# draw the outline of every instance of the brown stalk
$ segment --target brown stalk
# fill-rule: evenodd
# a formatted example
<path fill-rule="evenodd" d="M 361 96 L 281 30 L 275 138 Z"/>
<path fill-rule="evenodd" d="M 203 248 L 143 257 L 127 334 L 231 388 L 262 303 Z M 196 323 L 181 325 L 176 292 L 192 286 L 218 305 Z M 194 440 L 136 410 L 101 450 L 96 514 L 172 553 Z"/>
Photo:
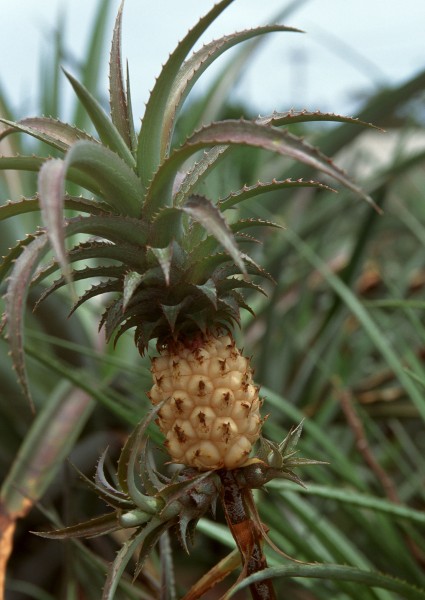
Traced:
<path fill-rule="evenodd" d="M 221 501 L 229 528 L 235 540 L 241 556 L 243 569 L 240 579 L 267 568 L 267 561 L 263 550 L 262 529 L 250 513 L 249 508 L 252 493 L 250 488 L 240 488 L 233 471 L 223 470 L 219 472 L 222 484 Z M 259 582 L 252 583 L 249 587 L 253 600 L 277 600 L 271 579 L 266 579 Z"/>

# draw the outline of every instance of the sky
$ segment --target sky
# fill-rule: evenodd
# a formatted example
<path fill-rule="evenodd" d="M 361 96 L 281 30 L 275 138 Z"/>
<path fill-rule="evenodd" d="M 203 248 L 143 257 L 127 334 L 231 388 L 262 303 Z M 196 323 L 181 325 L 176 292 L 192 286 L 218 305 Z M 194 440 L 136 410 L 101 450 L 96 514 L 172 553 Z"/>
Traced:
<path fill-rule="evenodd" d="M 255 113 L 268 114 L 275 109 L 280 111 L 305 108 L 353 115 L 363 98 L 381 85 L 392 85 L 406 80 L 425 67 L 425 0 L 406 0 L 395 2 L 384 0 L 297 0 L 296 7 L 283 24 L 303 29 L 306 33 L 274 33 L 262 46 L 236 87 L 235 97 L 246 101 Z M 0 37 L 0 86 L 19 117 L 24 111 L 37 112 L 37 81 L 42 57 L 49 48 L 49 34 L 54 28 L 61 10 L 66 13 L 66 43 L 78 60 L 83 60 L 91 23 L 98 4 L 98 0 L 0 0 L 2 19 L 2 33 Z M 129 59 L 134 113 L 141 117 L 149 92 L 162 64 L 189 27 L 212 6 L 214 0 L 126 0 L 123 24 L 123 57 Z M 202 41 L 207 41 L 233 31 L 273 21 L 273 15 L 289 4 L 289 0 L 235 0 L 209 29 Z M 215 66 L 215 73 L 232 55 L 228 52 Z M 197 85 L 200 90 L 211 80 L 205 74 Z M 120 1 L 113 0 L 110 29 L 112 34 L 112 14 L 116 12 Z M 107 92 L 107 58 L 105 56 L 104 91 Z"/>

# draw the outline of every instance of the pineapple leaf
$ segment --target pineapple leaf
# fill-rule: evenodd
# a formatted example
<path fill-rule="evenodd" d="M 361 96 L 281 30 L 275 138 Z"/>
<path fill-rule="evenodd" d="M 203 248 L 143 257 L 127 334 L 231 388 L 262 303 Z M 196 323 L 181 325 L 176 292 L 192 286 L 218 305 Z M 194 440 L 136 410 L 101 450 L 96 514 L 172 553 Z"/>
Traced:
<path fill-rule="evenodd" d="M 88 300 L 102 294 L 113 292 L 117 292 L 121 290 L 122 284 L 113 279 L 109 281 L 103 282 L 93 285 L 80 296 L 73 305 L 69 314 L 70 317 L 75 311 L 79 307 Z M 40 298 L 38 304 L 41 300 Z"/>
<path fill-rule="evenodd" d="M 129 121 L 128 107 L 124 85 L 121 58 L 121 37 L 122 23 L 123 3 L 122 1 L 116 18 L 111 47 L 109 75 L 110 82 L 109 86 L 111 115 L 112 121 L 122 138 L 130 149 L 132 148 L 132 142 Z"/>
<path fill-rule="evenodd" d="M 105 461 L 108 451 L 108 447 L 103 452 L 100 457 L 96 468 L 95 477 L 95 483 L 96 487 L 100 489 L 109 496 L 114 499 L 120 499 L 126 496 L 110 484 L 105 474 Z"/>
<path fill-rule="evenodd" d="M 0 156 L 0 170 L 4 170 L 8 169 L 15 170 L 20 170 L 34 172 L 38 172 L 42 166 L 50 157 L 28 156 L 17 155 L 19 156 Z M 99 194 L 99 189 L 94 179 L 89 175 L 72 168 L 71 168 L 67 174 L 67 178 L 71 181 L 91 191 L 96 194 Z"/>
<path fill-rule="evenodd" d="M 30 198 L 22 198 L 16 201 L 8 201 L 4 204 L 0 206 L 0 221 L 25 213 L 39 211 L 40 209 L 38 198 L 37 196 Z"/>
<path fill-rule="evenodd" d="M 181 209 L 191 216 L 190 217 L 201 224 L 207 232 L 214 236 L 232 258 L 243 274 L 247 273 L 240 253 L 231 231 L 218 208 L 205 198 L 201 196 L 192 196 Z"/>
<path fill-rule="evenodd" d="M 67 169 L 72 166 L 94 178 L 102 191 L 102 196 L 118 213 L 136 217 L 140 214 L 142 197 L 141 192 L 140 181 L 134 171 L 114 152 L 104 146 L 87 141 L 80 141 L 73 145 L 67 154 L 65 161 Z"/>
<path fill-rule="evenodd" d="M 108 242 L 92 241 L 82 243 L 74 247 L 68 253 L 68 259 L 70 263 L 77 262 L 81 260 L 87 260 L 91 258 L 100 259 L 110 259 L 119 261 L 128 268 L 129 266 L 135 268 L 144 268 L 146 263 L 141 258 L 140 249 L 130 246 L 112 244 Z M 73 271 L 73 280 L 77 280 L 85 278 L 83 273 L 87 271 L 87 277 L 92 277 L 88 273 L 89 268 L 97 271 L 99 276 L 117 276 L 119 270 L 123 275 L 123 267 L 110 265 L 102 267 L 88 267 L 80 271 Z M 56 272 L 59 268 L 57 261 L 53 260 L 47 264 L 39 267 L 36 271 L 32 279 L 31 284 L 33 286 L 42 281 L 48 276 Z"/>
<path fill-rule="evenodd" d="M 161 402 L 150 410 L 144 419 L 137 426 L 135 435 L 131 437 L 129 446 L 126 451 L 128 458 L 126 485 L 128 489 L 128 493 L 131 498 L 138 508 L 155 515 L 163 505 L 163 501 L 161 499 L 147 495 L 141 492 L 138 478 L 136 477 L 137 473 L 137 466 L 140 455 L 141 449 L 145 447 L 146 443 L 146 438 L 145 434 L 149 426 L 156 416 L 161 407 L 163 406 L 164 402 Z"/>
<path fill-rule="evenodd" d="M 8 331 L 8 335 L 12 360 L 17 376 L 20 385 L 24 394 L 33 408 L 33 405 L 28 383 L 23 346 L 23 317 L 30 278 L 34 267 L 40 257 L 47 249 L 48 237 L 44 234 L 32 239 L 28 245 L 22 247 L 22 251 L 16 260 L 9 281 L 5 297 L 5 314 Z"/>
<path fill-rule="evenodd" d="M 233 145 L 255 147 L 274 152 L 303 163 L 331 177 L 370 203 L 378 212 L 382 212 L 368 195 L 349 179 L 344 172 L 316 148 L 285 130 L 267 125 L 261 125 L 253 121 L 241 119 L 221 121 L 202 127 L 187 139 L 185 143 L 172 153 L 170 157 L 161 164 L 152 181 L 144 202 L 144 211 L 148 216 L 169 202 L 166 191 L 169 182 L 176 174 L 183 163 L 198 151 L 211 146 Z"/>
<path fill-rule="evenodd" d="M 211 277 L 214 272 L 217 268 L 230 261 L 229 255 L 225 253 L 218 253 L 205 255 L 202 251 L 202 247 L 198 253 L 198 247 L 190 254 L 190 265 L 185 276 L 185 280 L 197 284 L 201 284 Z M 239 273 L 239 269 L 233 264 L 232 267 L 236 272 L 234 274 Z"/>
<path fill-rule="evenodd" d="M 126 273 L 124 277 L 123 294 L 123 310 L 125 310 L 135 291 L 143 279 L 143 275 L 139 273 L 134 271 L 129 271 L 131 272 Z"/>
<path fill-rule="evenodd" d="M 383 212 L 365 192 L 350 180 L 342 170 L 316 148 L 285 130 L 283 131 L 275 127 L 262 125 L 254 122 L 241 119 L 240 121 L 230 120 L 210 124 L 195 132 L 175 154 L 173 159 L 167 163 L 175 163 L 187 158 L 190 154 L 207 146 L 219 144 L 232 144 L 262 148 L 292 158 L 309 166 L 331 177 L 364 199 L 380 213 Z M 167 164 L 167 170 L 171 169 L 171 164 Z"/>
<path fill-rule="evenodd" d="M 149 534 L 156 533 L 155 544 L 164 526 L 159 519 L 154 519 L 141 530 L 137 528 L 133 535 L 124 543 L 118 552 L 114 561 L 108 570 L 108 574 L 102 596 L 102 600 L 114 600 L 116 591 L 120 580 L 128 564 L 133 557 L 136 551 L 140 550 L 141 555 L 146 556 L 144 544 L 145 539 Z M 147 550 L 151 551 L 153 544 L 149 544 Z"/>
<path fill-rule="evenodd" d="M 137 560 L 137 564 L 134 573 L 134 578 L 138 577 L 142 570 L 146 559 L 150 554 L 153 548 L 158 542 L 161 536 L 172 524 L 166 521 L 164 522 L 159 521 L 159 519 L 153 518 L 151 522 L 147 525 L 143 531 L 144 533 L 140 542 L 141 545 Z"/>
<path fill-rule="evenodd" d="M 112 493 L 101 486 L 96 485 L 96 483 L 90 479 L 74 465 L 72 465 L 84 483 L 101 499 L 107 504 L 114 508 L 128 511 L 130 509 L 134 506 L 130 499 L 126 495 L 126 494 L 118 490 L 114 490 Z"/>
<path fill-rule="evenodd" d="M 79 233 L 84 233 L 102 237 L 118 244 L 122 244 L 124 239 L 127 244 L 133 244 L 141 252 L 147 241 L 147 233 L 146 226 L 141 220 L 124 216 L 107 214 L 101 214 L 99 215 L 92 215 L 85 217 L 79 216 L 65 220 L 66 228 L 65 235 L 70 236 Z"/>
<path fill-rule="evenodd" d="M 171 332 L 174 333 L 177 319 L 178 316 L 181 311 L 188 303 L 187 299 L 185 299 L 178 304 L 172 305 L 167 305 L 161 304 L 161 309 L 169 325 Z"/>
<path fill-rule="evenodd" d="M 79 99 L 89 115 L 97 131 L 102 142 L 114 152 L 118 154 L 122 160 L 126 163 L 129 168 L 135 169 L 135 160 L 129 148 L 120 134 L 99 103 L 84 86 L 69 73 L 64 70 L 66 76 L 70 82 Z"/>
<path fill-rule="evenodd" d="M 80 140 L 88 140 L 97 143 L 95 139 L 87 133 L 61 121 L 52 118 L 40 117 L 24 118 L 17 122 L 9 121 L 0 117 L 0 122 L 10 126 L 10 128 L 5 130 L 0 133 L 0 140 L 9 134 L 18 131 L 23 132 L 65 153 L 69 147 L 74 143 Z"/>
<path fill-rule="evenodd" d="M 264 125 L 280 126 L 303 122 L 315 122 L 319 121 L 330 122 L 338 122 L 359 125 L 383 131 L 380 128 L 372 124 L 361 120 L 357 118 L 349 117 L 332 113 L 324 113 L 320 111 L 311 112 L 306 110 L 297 111 L 291 110 L 283 113 L 275 112 L 271 116 L 260 117 L 256 119 L 256 123 Z"/>
<path fill-rule="evenodd" d="M 26 246 L 27 246 L 41 234 L 39 230 L 36 234 L 28 234 L 25 238 L 21 240 L 13 247 L 9 251 L 2 259 L 0 266 L 0 282 L 4 280 L 10 270 L 14 268 L 14 264 L 17 258 L 23 251 Z"/>
<path fill-rule="evenodd" d="M 126 67 L 126 94 L 127 106 L 128 126 L 130 137 L 131 143 L 131 147 L 134 153 L 136 152 L 137 144 L 137 138 L 134 126 L 132 103 L 131 97 L 130 78 L 129 74 L 128 61 Z"/>
<path fill-rule="evenodd" d="M 145 190 L 149 187 L 149 183 L 158 167 L 165 157 L 161 152 L 161 148 L 165 148 L 170 135 L 169 126 L 167 130 L 164 125 L 164 116 L 168 108 L 172 89 L 181 67 L 189 52 L 212 22 L 231 4 L 233 0 L 221 0 L 191 29 L 169 57 L 162 69 L 148 100 L 138 140 L 137 157 L 137 163 L 138 171 L 142 178 L 143 185 Z"/>
<path fill-rule="evenodd" d="M 123 301 L 121 296 L 118 296 L 108 305 L 102 316 L 99 326 L 99 332 L 102 327 L 106 328 L 105 329 L 105 337 L 108 344 L 113 333 L 120 323 L 127 318 L 123 312 Z"/>
<path fill-rule="evenodd" d="M 178 207 L 182 205 L 194 192 L 198 183 L 203 181 L 209 172 L 212 171 L 225 156 L 226 152 L 229 148 L 229 147 L 225 145 L 223 146 L 216 146 L 207 152 L 204 153 L 204 155 L 183 178 L 173 198 L 173 204 Z"/>
<path fill-rule="evenodd" d="M 87 538 L 91 538 L 103 535 L 121 529 L 115 512 L 102 515 L 78 524 L 51 531 L 33 532 L 37 536 L 50 539 Z"/>
<path fill-rule="evenodd" d="M 268 295 L 262 287 L 249 280 L 245 280 L 238 278 L 230 277 L 217 282 L 217 289 L 219 289 L 221 294 L 224 291 L 240 288 L 244 288 L 253 290 L 260 293 L 265 296 Z"/>
<path fill-rule="evenodd" d="M 42 167 L 39 173 L 38 180 L 39 197 L 42 217 L 46 228 L 47 235 L 65 279 L 68 283 L 72 283 L 70 272 L 70 267 L 65 246 L 65 239 L 63 219 L 65 170 L 66 166 L 63 160 L 59 159 L 53 159 L 46 162 Z"/>
<path fill-rule="evenodd" d="M 113 265 L 106 265 L 108 266 L 88 267 L 78 270 L 72 270 L 71 275 L 72 281 L 82 280 L 94 277 L 99 278 L 113 278 L 111 277 L 121 278 L 123 272 L 122 267 Z M 33 312 L 35 312 L 40 304 L 52 293 L 64 286 L 68 283 L 63 276 L 54 281 L 47 289 L 45 289 L 34 305 Z M 31 282 L 31 285 L 38 283 L 47 276 L 51 272 L 47 272 L 44 270 L 37 271 Z"/>
<path fill-rule="evenodd" d="M 168 531 L 164 531 L 159 540 L 160 556 L 161 570 L 160 568 L 161 576 L 161 588 L 163 591 L 163 596 L 162 600 L 177 600 L 176 584 L 175 577 L 173 557 L 173 551 L 170 538 Z"/>
<path fill-rule="evenodd" d="M 217 308 L 217 288 L 214 281 L 210 277 L 204 284 L 196 285 L 196 287 L 208 300 L 213 305 L 216 310 Z"/>
<path fill-rule="evenodd" d="M 38 172 L 43 163 L 48 159 L 44 157 L 34 156 L 14 155 L 16 156 L 0 156 L 0 170 L 20 170 L 27 171 Z"/>
<path fill-rule="evenodd" d="M 154 217 L 151 222 L 148 245 L 157 248 L 164 248 L 170 244 L 175 239 L 180 239 L 182 236 L 182 212 L 180 209 L 172 207 L 167 207 L 161 209 Z"/>
<path fill-rule="evenodd" d="M 163 273 L 166 284 L 168 287 L 170 284 L 170 279 L 171 265 L 174 252 L 174 247 L 171 241 L 170 244 L 162 248 L 153 247 L 149 247 L 149 252 L 151 252 L 160 266 Z"/>
<path fill-rule="evenodd" d="M 231 193 L 231 194 L 219 202 L 219 207 L 222 212 L 234 206 L 239 203 L 262 194 L 270 192 L 275 192 L 281 189 L 292 189 L 302 187 L 312 187 L 332 191 L 337 191 L 332 188 L 320 182 L 312 180 L 295 180 L 287 179 L 282 181 L 274 179 L 270 182 L 262 182 L 258 181 L 255 185 L 249 186 L 245 186 L 239 190 Z"/>
<path fill-rule="evenodd" d="M 234 234 L 239 233 L 243 230 L 253 227 L 273 227 L 283 229 L 282 225 L 269 221 L 261 219 L 252 218 L 250 219 L 242 219 L 230 225 L 230 228 Z"/>
<path fill-rule="evenodd" d="M 238 32 L 224 36 L 205 45 L 184 62 L 174 80 L 169 99 L 164 115 L 163 130 L 165 135 L 162 141 L 161 156 L 166 156 L 169 152 L 176 116 L 185 99 L 199 78 L 211 64 L 215 60 L 228 49 L 242 42 L 258 36 L 275 32 L 301 32 L 299 30 L 281 25 L 268 25 Z"/>

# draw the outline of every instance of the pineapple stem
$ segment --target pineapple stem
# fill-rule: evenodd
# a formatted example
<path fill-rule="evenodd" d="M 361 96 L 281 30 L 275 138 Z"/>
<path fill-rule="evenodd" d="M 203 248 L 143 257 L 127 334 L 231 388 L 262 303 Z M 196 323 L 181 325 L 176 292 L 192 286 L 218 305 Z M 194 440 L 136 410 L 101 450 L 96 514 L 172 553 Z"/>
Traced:
<path fill-rule="evenodd" d="M 261 529 L 255 519 L 250 515 L 249 504 L 255 501 L 247 497 L 253 493 L 248 487 L 241 488 L 238 482 L 234 470 L 223 470 L 219 472 L 222 485 L 221 500 L 227 523 L 241 555 L 243 567 L 242 578 L 267 568 L 267 560 L 263 550 Z M 277 600 L 271 579 L 266 579 L 259 582 L 252 583 L 249 587 L 253 600 Z"/>

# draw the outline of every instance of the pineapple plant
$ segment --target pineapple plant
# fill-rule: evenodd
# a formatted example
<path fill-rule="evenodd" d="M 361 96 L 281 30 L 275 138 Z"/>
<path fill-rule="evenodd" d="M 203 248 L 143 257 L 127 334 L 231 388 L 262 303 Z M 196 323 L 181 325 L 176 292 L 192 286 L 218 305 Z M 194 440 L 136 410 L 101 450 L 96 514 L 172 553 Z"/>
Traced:
<path fill-rule="evenodd" d="M 1 278 L 8 278 L 3 321 L 18 379 L 31 402 L 23 348 L 23 321 L 28 291 L 48 281 L 36 305 L 67 284 L 74 300 L 72 312 L 91 299 L 102 296 L 108 299 L 99 324 L 114 345 L 130 329 L 139 352 L 151 356 L 152 386 L 147 393 L 154 408 L 127 441 L 119 461 L 116 487 L 108 482 L 100 461 L 93 488 L 114 510 L 100 519 L 47 534 L 53 537 L 95 535 L 130 527 L 136 528 L 111 567 L 103 598 L 113 598 L 119 579 L 136 548 L 141 548 L 136 573 L 140 571 L 151 548 L 174 525 L 185 548 L 189 545 L 193 524 L 220 499 L 240 553 L 244 577 L 267 567 L 261 541 L 269 539 L 257 513 L 251 490 L 278 476 L 300 482 L 292 468 L 315 462 L 293 456 L 301 428 L 294 429 L 280 445 L 262 438 L 261 398 L 248 358 L 237 348 L 233 330 L 240 325 L 240 309 L 251 310 L 244 297 L 245 291 L 263 293 L 260 283 L 271 276 L 239 247 L 250 238 L 246 232 L 255 226 L 278 227 L 275 223 L 254 219 L 240 219 L 234 209 L 241 203 L 269 192 L 306 186 L 329 188 L 317 180 L 269 180 L 229 191 L 223 198 L 211 198 L 201 190 L 208 189 L 208 176 L 225 160 L 231 160 L 234 147 L 250 147 L 276 153 L 308 166 L 374 204 L 325 154 L 288 130 L 293 123 L 319 120 L 359 123 L 356 119 L 317 112 L 286 112 L 251 120 L 223 120 L 201 125 L 181 143 L 175 137 L 176 123 L 185 99 L 202 73 L 225 51 L 242 42 L 272 32 L 297 31 L 282 25 L 264 26 L 222 37 L 190 53 L 207 28 L 233 0 L 221 0 L 191 29 L 169 57 L 151 91 L 139 132 L 134 126 L 129 79 L 123 76 L 121 57 L 122 5 L 115 23 L 110 56 L 110 117 L 85 87 L 69 73 L 64 73 L 92 121 L 92 134 L 50 117 L 33 117 L 14 122 L 3 119 L 1 138 L 20 131 L 41 140 L 62 156 L 2 156 L 0 168 L 38 171 L 38 189 L 33 197 L 5 203 L 0 209 L 2 219 L 40 209 L 43 225 L 12 248 L 1 265 Z M 154 418 L 164 436 L 164 446 L 171 462 L 183 466 L 173 477 L 157 476 L 145 441 L 147 427 Z M 270 580 L 250 585 L 253 598 L 274 598 Z M 73 195 L 67 190 L 72 183 L 85 190 L 82 195 Z M 78 296 L 77 282 L 95 282 Z M 200 586 L 186 598 L 201 597 Z M 73 264 L 92 261 L 79 269 Z M 257 441 L 261 450 L 252 454 Z M 69 248 L 68 238 L 76 240 Z"/>

